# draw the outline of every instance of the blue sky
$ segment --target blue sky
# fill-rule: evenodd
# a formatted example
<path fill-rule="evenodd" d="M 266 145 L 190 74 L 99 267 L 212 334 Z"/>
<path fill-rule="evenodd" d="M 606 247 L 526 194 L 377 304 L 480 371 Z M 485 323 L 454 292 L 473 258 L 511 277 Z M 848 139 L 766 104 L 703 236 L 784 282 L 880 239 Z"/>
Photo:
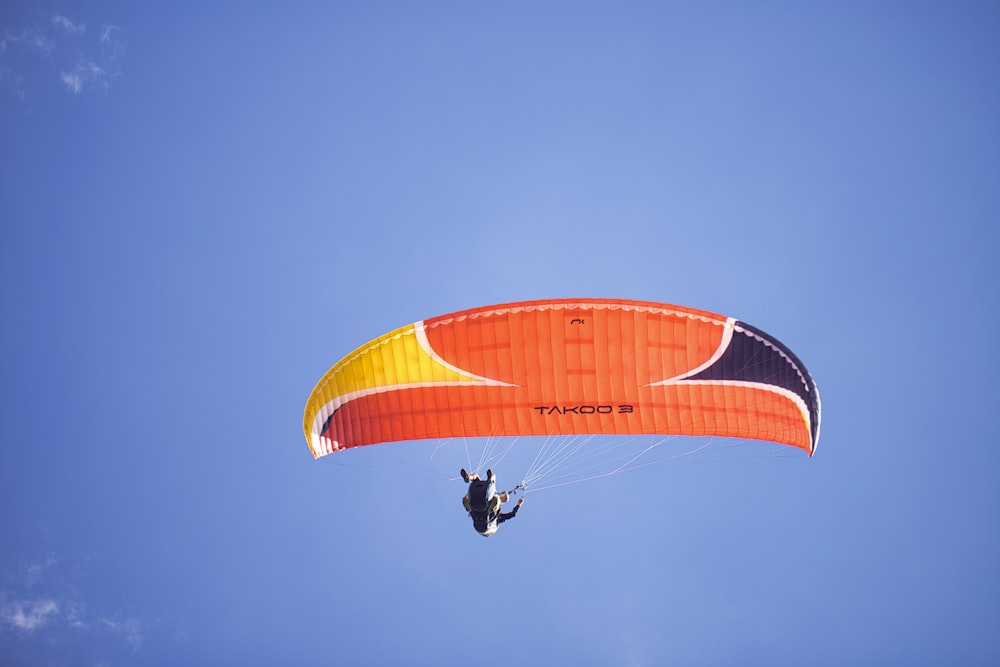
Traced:
<path fill-rule="evenodd" d="M 1000 661 L 1000 494 L 993 377 L 998 371 L 995 261 L 1000 202 L 1000 16 L 996 3 L 364 3 L 218 3 L 205 7 L 105 2 L 12 2 L 0 9 L 0 465 L 0 663 L 6 665 L 349 664 L 808 665 L 993 665 Z M 343 354 L 394 327 L 451 311 L 505 301 L 575 296 L 645 299 L 701 308 L 741 318 L 779 337 L 805 361 L 823 393 L 823 435 L 815 458 L 780 454 L 661 466 L 528 496 L 521 514 L 488 541 L 476 536 L 459 506 L 463 485 L 385 452 L 353 452 L 313 461 L 301 433 L 302 406 L 315 381 Z"/>

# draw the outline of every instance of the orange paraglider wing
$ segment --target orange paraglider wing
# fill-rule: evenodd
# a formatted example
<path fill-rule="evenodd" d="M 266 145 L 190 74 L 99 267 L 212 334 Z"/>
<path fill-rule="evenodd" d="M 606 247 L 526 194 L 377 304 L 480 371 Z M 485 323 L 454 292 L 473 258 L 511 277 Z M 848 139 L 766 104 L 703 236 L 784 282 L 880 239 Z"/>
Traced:
<path fill-rule="evenodd" d="M 814 453 L 820 431 L 820 401 L 816 385 L 800 360 L 785 346 L 764 332 L 732 318 L 684 307 L 647 302 L 598 299 L 571 299 L 510 303 L 468 310 L 418 322 L 386 334 L 353 351 L 324 375 L 311 394 L 304 414 L 304 431 L 315 458 L 342 449 L 385 442 L 431 438 L 532 435 L 619 434 L 717 435 L 773 441 Z"/>

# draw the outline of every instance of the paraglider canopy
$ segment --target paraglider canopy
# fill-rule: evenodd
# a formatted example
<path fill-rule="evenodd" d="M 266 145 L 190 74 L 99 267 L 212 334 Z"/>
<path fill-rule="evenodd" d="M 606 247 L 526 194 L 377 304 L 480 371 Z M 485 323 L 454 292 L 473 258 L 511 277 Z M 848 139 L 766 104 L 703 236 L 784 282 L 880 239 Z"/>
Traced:
<path fill-rule="evenodd" d="M 685 307 L 649 302 L 603 299 L 566 299 L 511 303 L 472 309 L 420 321 L 380 336 L 347 355 L 323 376 L 308 399 L 302 425 L 313 456 L 317 458 L 342 449 L 394 441 L 434 438 L 540 435 L 716 435 L 772 441 L 815 453 L 820 431 L 820 401 L 816 384 L 800 360 L 773 336 L 734 318 Z"/>

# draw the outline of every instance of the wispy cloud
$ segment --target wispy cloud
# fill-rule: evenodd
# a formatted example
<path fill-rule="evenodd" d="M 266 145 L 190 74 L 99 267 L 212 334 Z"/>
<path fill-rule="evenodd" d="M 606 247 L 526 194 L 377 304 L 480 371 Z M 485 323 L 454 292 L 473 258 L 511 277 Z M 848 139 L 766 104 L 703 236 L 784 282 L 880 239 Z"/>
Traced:
<path fill-rule="evenodd" d="M 17 33 L 12 33 L 9 31 L 5 31 L 3 36 L 0 40 L 0 54 L 4 54 L 17 48 L 21 48 L 30 51 L 36 51 L 44 54 L 48 54 L 52 52 L 54 48 L 54 42 L 37 29 L 24 29 Z"/>
<path fill-rule="evenodd" d="M 101 29 L 99 39 L 99 43 L 106 44 L 112 43 L 116 41 L 114 35 L 115 32 L 120 30 L 119 26 L 111 25 L 104 25 Z"/>
<path fill-rule="evenodd" d="M 122 29 L 117 25 L 109 23 L 101 24 L 98 30 L 88 31 L 87 23 L 63 14 L 56 14 L 46 18 L 40 23 L 17 30 L 5 29 L 0 38 L 0 93 L 4 89 L 23 99 L 28 95 L 32 81 L 32 74 L 38 72 L 54 72 L 66 91 L 75 95 L 91 90 L 107 90 L 120 73 L 120 60 L 126 49 L 121 38 Z"/>
<path fill-rule="evenodd" d="M 55 566 L 58 562 L 54 556 L 49 554 L 43 560 L 28 565 L 25 569 L 25 584 L 30 588 L 42 580 L 47 570 Z"/>
<path fill-rule="evenodd" d="M 144 640 L 143 629 L 143 624 L 140 619 L 133 617 L 127 617 L 123 619 L 114 619 L 103 617 L 100 620 L 103 627 L 115 634 L 120 635 L 132 648 L 135 653 L 142 645 Z"/>
<path fill-rule="evenodd" d="M 86 24 L 77 24 L 67 17 L 63 15 L 54 15 L 52 19 L 53 24 L 67 33 L 74 34 L 82 33 L 86 31 Z"/>
<path fill-rule="evenodd" d="M 86 87 L 108 87 L 108 77 L 106 71 L 94 62 L 87 59 L 81 59 L 76 65 L 73 70 L 68 72 L 64 71 L 60 73 L 63 82 L 70 91 L 78 94 Z"/>
<path fill-rule="evenodd" d="M 119 37 L 121 30 L 117 25 L 104 25 L 101 29 L 99 40 L 100 50 L 100 57 L 109 78 L 117 77 L 119 73 L 119 61 L 125 52 L 125 45 Z"/>
<path fill-rule="evenodd" d="M 76 630 L 85 630 L 89 629 L 90 625 L 85 619 L 85 608 L 83 604 L 78 601 L 72 600 L 68 600 L 65 604 L 65 608 L 64 612 L 66 621 L 69 626 Z"/>
<path fill-rule="evenodd" d="M 74 93 L 80 93 L 83 88 L 83 81 L 81 76 L 75 72 L 73 73 L 62 72 L 61 75 L 62 80 L 69 90 Z"/>
<path fill-rule="evenodd" d="M 0 641 L 9 640 L 37 644 L 43 643 L 53 645 L 85 638 L 102 641 L 111 645 L 127 645 L 135 654 L 143 645 L 152 623 L 147 617 L 129 610 L 102 608 L 84 601 L 77 580 L 82 575 L 78 563 L 65 563 L 50 555 L 43 559 L 17 568 L 15 572 L 3 575 L 3 587 L 0 591 Z"/>
<path fill-rule="evenodd" d="M 42 627 L 59 613 L 59 605 L 55 600 L 47 599 L 32 600 L 28 601 L 18 600 L 10 601 L 3 599 L 0 603 L 0 619 L 9 626 L 24 632 L 32 632 Z"/>

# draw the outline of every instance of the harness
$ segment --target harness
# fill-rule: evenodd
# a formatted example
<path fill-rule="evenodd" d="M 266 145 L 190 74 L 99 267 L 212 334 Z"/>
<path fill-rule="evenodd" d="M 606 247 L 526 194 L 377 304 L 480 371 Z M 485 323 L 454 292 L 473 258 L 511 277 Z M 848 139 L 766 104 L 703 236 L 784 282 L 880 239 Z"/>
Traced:
<path fill-rule="evenodd" d="M 499 516 L 499 504 L 496 512 L 490 512 L 489 507 L 493 498 L 488 498 L 487 495 L 489 483 L 483 480 L 476 480 L 470 483 L 468 498 L 471 509 L 470 513 L 472 517 L 474 526 L 477 531 L 482 532 L 488 529 L 489 525 L 497 520 Z"/>

